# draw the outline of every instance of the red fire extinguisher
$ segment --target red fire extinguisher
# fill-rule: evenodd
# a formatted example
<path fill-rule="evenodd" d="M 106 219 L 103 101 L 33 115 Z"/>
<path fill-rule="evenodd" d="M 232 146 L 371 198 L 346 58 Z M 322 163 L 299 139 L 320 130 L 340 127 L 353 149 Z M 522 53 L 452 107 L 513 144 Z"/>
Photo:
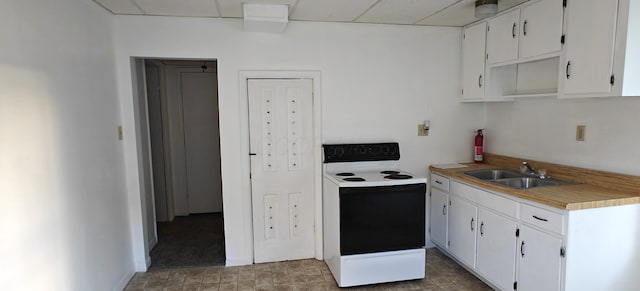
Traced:
<path fill-rule="evenodd" d="M 482 163 L 484 159 L 483 150 L 484 138 L 482 129 L 478 129 L 476 136 L 475 134 L 474 158 L 474 162 L 477 163 Z"/>

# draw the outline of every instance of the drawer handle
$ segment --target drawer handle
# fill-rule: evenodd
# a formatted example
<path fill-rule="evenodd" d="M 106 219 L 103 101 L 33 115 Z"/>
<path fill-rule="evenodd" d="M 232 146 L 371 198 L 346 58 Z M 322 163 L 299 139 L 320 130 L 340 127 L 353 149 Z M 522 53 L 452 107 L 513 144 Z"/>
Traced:
<path fill-rule="evenodd" d="M 441 181 L 435 180 L 435 183 L 442 185 L 443 183 Z"/>
<path fill-rule="evenodd" d="M 537 217 L 539 216 L 533 215 L 532 217 L 538 220 L 546 222 L 548 221 L 548 219 Z"/>
<path fill-rule="evenodd" d="M 470 226 L 472 233 L 474 230 L 474 219 L 473 217 L 471 219 Z"/>
<path fill-rule="evenodd" d="M 484 232 L 483 231 L 484 222 L 481 222 L 480 230 L 480 234 L 482 237 Z"/>
<path fill-rule="evenodd" d="M 521 243 L 520 253 L 521 251 L 521 255 L 523 258 L 525 254 L 524 251 L 524 247 L 525 243 L 523 240 Z"/>
<path fill-rule="evenodd" d="M 478 82 L 479 88 L 483 87 L 482 86 L 482 75 L 479 75 Z"/>
<path fill-rule="evenodd" d="M 570 71 L 571 63 L 572 62 L 568 61 L 566 67 L 566 79 L 570 79 L 570 74 L 571 76 Z"/>
<path fill-rule="evenodd" d="M 446 215 L 446 204 L 444 204 L 442 210 L 442 214 L 445 215 Z"/>
<path fill-rule="evenodd" d="M 526 19 L 524 22 L 523 29 L 523 33 L 525 37 L 527 34 L 527 26 L 528 22 Z"/>
<path fill-rule="evenodd" d="M 516 36 L 516 24 L 514 21 L 512 29 L 512 38 L 515 38 Z"/>

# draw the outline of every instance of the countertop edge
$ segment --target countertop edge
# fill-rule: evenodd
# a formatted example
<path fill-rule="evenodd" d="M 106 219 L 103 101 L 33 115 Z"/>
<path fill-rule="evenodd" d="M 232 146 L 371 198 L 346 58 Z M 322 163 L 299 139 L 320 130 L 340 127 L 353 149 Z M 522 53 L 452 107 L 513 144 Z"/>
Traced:
<path fill-rule="evenodd" d="M 510 188 L 464 175 L 462 172 L 481 169 L 498 168 L 503 168 L 494 165 L 486 164 L 462 163 L 466 167 L 458 168 L 451 168 L 443 169 L 433 165 L 428 166 L 430 171 L 451 177 L 462 182 L 482 188 L 486 190 L 496 192 L 541 204 L 563 210 L 578 210 L 634 204 L 640 203 L 640 195 L 624 191 L 592 185 L 584 184 L 577 184 L 546 187 L 522 190 Z M 587 192 L 589 196 L 594 196 L 593 198 L 585 197 L 582 199 L 575 198 L 581 196 L 578 192 L 582 193 Z"/>

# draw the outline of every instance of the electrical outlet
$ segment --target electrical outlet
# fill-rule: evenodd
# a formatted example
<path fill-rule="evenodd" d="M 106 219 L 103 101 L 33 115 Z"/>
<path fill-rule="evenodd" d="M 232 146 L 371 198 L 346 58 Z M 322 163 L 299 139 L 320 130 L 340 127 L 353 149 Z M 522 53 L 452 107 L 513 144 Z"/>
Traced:
<path fill-rule="evenodd" d="M 576 141 L 585 141 L 586 130 L 586 126 L 584 125 L 578 125 L 576 129 Z"/>
<path fill-rule="evenodd" d="M 424 125 L 425 124 L 419 124 L 418 127 L 418 136 L 428 136 L 428 130 L 425 130 Z"/>

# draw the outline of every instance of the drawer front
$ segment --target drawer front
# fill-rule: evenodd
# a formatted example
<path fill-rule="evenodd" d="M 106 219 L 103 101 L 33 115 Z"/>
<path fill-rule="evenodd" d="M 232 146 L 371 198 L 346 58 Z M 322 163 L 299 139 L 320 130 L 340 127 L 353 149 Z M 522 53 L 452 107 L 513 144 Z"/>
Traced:
<path fill-rule="evenodd" d="M 553 212 L 533 206 L 526 204 L 522 204 L 521 213 L 521 217 L 522 221 L 559 234 L 564 234 L 563 224 L 564 215 Z"/>
<path fill-rule="evenodd" d="M 446 192 L 449 192 L 449 178 L 436 174 L 431 173 L 431 186 L 442 190 Z"/>
<path fill-rule="evenodd" d="M 477 204 L 501 213 L 513 218 L 517 218 L 518 202 L 494 194 L 478 188 L 472 187 L 465 184 L 455 181 L 451 183 L 451 193 L 465 198 Z"/>

